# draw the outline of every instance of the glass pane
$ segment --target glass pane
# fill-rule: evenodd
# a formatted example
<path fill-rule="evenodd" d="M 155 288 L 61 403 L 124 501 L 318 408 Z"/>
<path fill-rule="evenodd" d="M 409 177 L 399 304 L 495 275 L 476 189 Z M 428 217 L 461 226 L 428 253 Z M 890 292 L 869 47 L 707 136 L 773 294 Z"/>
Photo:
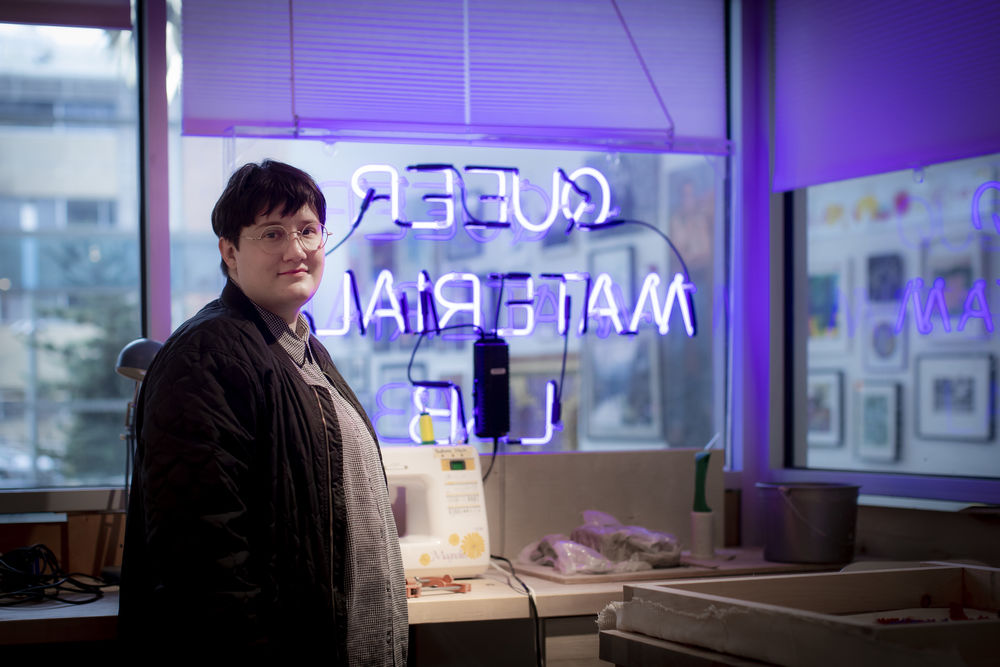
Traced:
<path fill-rule="evenodd" d="M 795 464 L 815 468 L 1000 478 L 1000 459 L 993 448 L 998 444 L 996 373 L 1000 341 L 994 331 L 1000 260 L 998 203 L 1000 156 L 993 156 L 935 165 L 916 171 L 897 172 L 807 188 L 803 219 L 796 220 L 796 230 L 805 230 L 808 278 L 802 298 L 798 332 L 807 340 L 806 371 L 799 376 L 806 389 L 797 410 Z"/>
<path fill-rule="evenodd" d="M 349 240 L 328 255 L 321 289 L 307 307 L 320 337 L 371 415 L 383 445 L 413 443 L 419 406 L 430 408 L 438 441 L 464 438 L 456 393 L 461 395 L 465 418 L 472 420 L 473 324 L 491 332 L 497 327 L 510 349 L 511 445 L 523 451 L 552 451 L 700 447 L 724 430 L 727 355 L 725 160 L 718 157 L 501 148 L 344 143 L 330 144 L 315 140 L 185 137 L 177 143 L 171 242 L 174 327 L 219 293 L 222 284 L 217 243 L 210 226 L 210 212 L 233 168 L 268 157 L 299 166 L 317 179 L 328 201 L 329 251 L 348 234 L 368 186 L 387 196 L 397 182 L 396 199 L 374 202 Z M 452 382 L 459 390 L 416 390 L 407 380 L 407 367 L 418 338 L 422 303 L 418 289 L 423 279 L 441 324 L 468 326 L 423 339 L 413 363 L 412 379 Z M 550 381 L 561 387 L 561 418 L 553 428 L 547 394 Z M 569 224 L 570 216 L 586 224 L 614 219 L 636 221 L 589 231 Z M 407 170 L 412 164 L 452 164 L 456 170 Z M 569 328 L 564 339 L 560 303 L 568 295 Z M 693 312 L 685 319 L 686 294 L 693 284 Z M 507 223 L 504 227 L 467 226 L 470 220 Z M 590 207 L 568 182 L 569 178 L 592 197 Z M 471 441 L 487 451 L 493 445 L 472 435 Z M 360 309 L 355 305 L 350 274 L 355 277 Z M 661 234 L 673 240 L 682 261 Z M 501 283 L 493 274 L 514 274 Z M 514 172 L 471 167 L 517 168 Z M 358 317 L 369 320 L 362 335 Z M 698 325 L 692 338 L 685 328 Z"/>
<path fill-rule="evenodd" d="M 0 488 L 118 484 L 123 482 L 125 450 L 120 437 L 133 386 L 113 370 L 120 349 L 140 334 L 135 63 L 130 31 L 121 31 L 0 24 L 0 203 Z"/>

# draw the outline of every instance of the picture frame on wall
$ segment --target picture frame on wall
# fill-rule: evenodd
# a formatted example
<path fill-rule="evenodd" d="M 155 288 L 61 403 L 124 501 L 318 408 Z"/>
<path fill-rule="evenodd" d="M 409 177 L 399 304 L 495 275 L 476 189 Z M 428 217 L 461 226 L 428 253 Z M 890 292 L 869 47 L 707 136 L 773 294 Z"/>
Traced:
<path fill-rule="evenodd" d="M 965 354 L 920 355 L 916 361 L 916 385 L 915 398 L 916 432 L 918 437 L 935 440 L 986 442 L 994 438 L 994 407 L 993 384 L 995 360 L 994 355 L 987 353 Z"/>
<path fill-rule="evenodd" d="M 869 302 L 884 302 L 897 303 L 902 295 L 904 283 L 904 260 L 901 254 L 892 252 L 869 255 L 867 259 L 867 290 Z"/>
<path fill-rule="evenodd" d="M 661 439 L 663 430 L 659 376 L 654 372 L 658 351 L 655 330 L 643 329 L 635 336 L 619 336 L 613 333 L 604 339 L 597 338 L 587 341 L 587 368 L 588 388 L 585 392 L 587 404 L 587 435 L 592 439 L 617 441 L 626 446 L 631 441 L 651 441 Z"/>
<path fill-rule="evenodd" d="M 808 353 L 844 353 L 848 347 L 847 314 L 849 306 L 848 297 L 850 293 L 849 280 L 849 261 L 820 260 L 810 263 L 808 270 L 807 297 L 808 332 Z"/>
<path fill-rule="evenodd" d="M 843 372 L 836 370 L 811 370 L 808 375 L 807 384 L 807 412 L 806 416 L 807 432 L 807 443 L 809 447 L 839 447 L 842 443 L 843 407 Z"/>
<path fill-rule="evenodd" d="M 649 327 L 641 328 L 636 335 L 618 335 L 610 316 L 590 318 L 585 347 L 585 400 L 587 409 L 586 430 L 588 438 L 604 440 L 619 440 L 625 445 L 631 440 L 655 440 L 662 437 L 663 425 L 660 378 L 656 372 L 659 356 L 658 333 Z M 619 290 L 612 289 L 623 325 L 627 326 L 627 304 L 635 301 L 635 250 L 630 244 L 595 249 L 589 255 L 588 270 L 595 283 L 600 274 L 607 273 Z M 607 307 L 607 298 L 599 295 L 596 302 L 599 306 Z"/>
<path fill-rule="evenodd" d="M 872 309 L 866 317 L 863 329 L 864 342 L 863 353 L 866 370 L 880 373 L 893 372 L 905 370 L 907 363 L 907 331 L 906 326 L 897 331 L 896 326 L 898 310 L 892 306 L 879 309 Z"/>
<path fill-rule="evenodd" d="M 900 412 L 900 384 L 893 382 L 866 382 L 857 389 L 857 454 L 862 459 L 886 462 L 894 461 L 898 459 Z"/>
<path fill-rule="evenodd" d="M 561 413 L 559 422 L 552 427 L 552 440 L 544 445 L 546 451 L 567 451 L 579 440 L 577 433 L 581 394 L 579 386 L 579 355 L 568 354 L 563 375 L 562 355 L 537 355 L 511 358 L 509 366 L 510 410 L 511 437 L 521 439 L 528 437 L 537 438 L 546 433 L 546 398 L 547 384 L 551 381 L 559 381 L 562 376 L 563 388 L 556 387 L 556 391 L 562 393 Z"/>

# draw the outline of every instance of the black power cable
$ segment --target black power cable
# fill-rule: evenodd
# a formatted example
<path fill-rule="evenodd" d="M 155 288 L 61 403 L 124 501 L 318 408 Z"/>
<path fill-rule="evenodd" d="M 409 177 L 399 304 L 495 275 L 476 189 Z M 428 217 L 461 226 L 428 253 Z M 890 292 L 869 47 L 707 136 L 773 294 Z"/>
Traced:
<path fill-rule="evenodd" d="M 501 561 L 506 564 L 510 571 L 510 576 L 514 578 L 520 585 L 528 597 L 530 615 L 534 628 L 534 647 L 537 667 L 543 667 L 545 662 L 543 649 L 544 645 L 544 639 L 542 635 L 540 619 L 533 591 L 524 581 L 517 576 L 515 569 L 510 560 L 502 556 L 496 555 L 491 555 L 490 559 Z"/>
<path fill-rule="evenodd" d="M 103 597 L 104 588 L 111 586 L 102 579 L 81 573 L 68 573 L 63 570 L 53 552 L 44 543 L 15 549 L 0 555 L 0 606 L 11 606 L 24 603 L 52 600 L 68 604 L 87 604 Z M 84 599 L 66 595 L 86 595 Z"/>

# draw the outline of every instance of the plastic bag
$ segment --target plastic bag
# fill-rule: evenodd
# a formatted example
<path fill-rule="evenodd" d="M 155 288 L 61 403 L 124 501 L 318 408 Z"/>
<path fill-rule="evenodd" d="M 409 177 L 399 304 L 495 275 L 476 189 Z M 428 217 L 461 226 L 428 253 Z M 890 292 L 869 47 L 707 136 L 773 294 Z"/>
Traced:
<path fill-rule="evenodd" d="M 564 574 L 589 573 L 601 573 L 612 571 L 613 563 L 596 551 L 579 543 L 573 541 L 563 534 L 550 534 L 524 548 L 519 556 L 519 560 L 553 567 L 556 571 Z"/>
<path fill-rule="evenodd" d="M 599 511 L 589 510 L 584 512 L 584 524 L 573 531 L 570 538 L 563 534 L 551 534 L 526 546 L 519 555 L 520 561 L 551 566 L 560 574 L 633 572 L 657 567 L 671 567 L 679 564 L 681 551 L 679 543 L 672 535 L 648 530 L 638 526 L 623 526 L 615 517 Z"/>
<path fill-rule="evenodd" d="M 584 524 L 573 531 L 570 536 L 572 540 L 595 550 L 613 562 L 648 563 L 651 568 L 673 567 L 679 565 L 681 554 L 681 548 L 677 539 L 671 534 L 649 530 L 640 526 L 624 526 L 614 516 L 594 510 L 584 511 Z"/>

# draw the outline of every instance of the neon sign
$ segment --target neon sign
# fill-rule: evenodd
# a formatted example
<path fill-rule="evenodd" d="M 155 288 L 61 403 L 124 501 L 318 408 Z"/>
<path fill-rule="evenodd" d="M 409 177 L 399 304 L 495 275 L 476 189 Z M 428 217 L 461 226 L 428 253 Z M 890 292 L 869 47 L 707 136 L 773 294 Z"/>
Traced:
<path fill-rule="evenodd" d="M 369 241 L 399 241 L 411 233 L 415 240 L 447 241 L 453 238 L 459 226 L 467 230 L 492 230 L 487 238 L 470 233 L 471 239 L 485 244 L 510 229 L 514 242 L 539 240 L 549 233 L 561 215 L 567 235 L 575 229 L 592 230 L 632 221 L 612 220 L 611 188 L 607 178 L 595 167 L 581 167 L 568 174 L 561 167 L 553 170 L 548 191 L 522 177 L 517 168 L 469 165 L 461 169 L 449 164 L 419 164 L 406 167 L 406 171 L 433 179 L 433 183 L 411 183 L 391 164 L 365 164 L 356 169 L 350 179 L 350 191 L 362 201 L 360 213 L 347 235 L 327 253 L 343 244 L 366 217 L 387 216 L 397 232 L 365 234 Z M 655 272 L 646 274 L 633 304 L 626 304 L 621 295 L 633 286 L 618 285 L 608 272 L 592 276 L 586 272 L 490 274 L 500 278 L 499 292 L 492 295 L 497 306 L 497 335 L 514 338 L 532 336 L 539 325 L 554 325 L 556 335 L 567 336 L 573 317 L 577 317 L 576 335 L 584 336 L 595 322 L 595 336 L 634 335 L 645 325 L 667 335 L 676 309 L 686 335 L 694 337 L 696 328 L 692 302 L 695 285 L 689 281 L 686 267 L 667 281 Z M 484 329 L 484 292 L 496 285 L 468 271 L 449 271 L 434 279 L 427 270 L 418 270 L 413 281 L 402 282 L 388 269 L 381 269 L 364 297 L 354 271 L 344 271 L 325 317 L 313 312 L 318 336 L 372 335 L 378 340 L 386 331 L 391 340 L 405 333 L 425 335 L 457 322 Z M 422 411 L 446 427 L 447 436 L 438 443 L 456 442 L 474 429 L 459 416 L 460 388 L 452 386 L 412 386 L 408 383 L 390 382 L 377 389 L 372 420 L 383 442 L 420 442 L 419 416 Z M 545 445 L 561 427 L 555 417 L 557 384 L 549 380 L 545 390 L 545 426 L 543 432 L 521 437 L 518 444 Z M 411 220 L 403 220 L 409 186 L 421 187 L 426 210 Z M 467 181 L 477 184 L 473 202 L 494 214 L 486 221 L 470 212 Z M 402 423 L 407 423 L 406 436 L 386 434 L 379 422 Z M 543 201 L 542 214 L 529 214 L 525 196 L 527 192 Z M 410 407 L 398 408 L 388 396 L 408 390 Z M 574 313 L 569 290 L 571 284 L 584 292 Z M 376 214 L 371 207 L 376 201 L 384 204 Z M 504 298 L 504 280 L 509 281 L 510 293 Z"/>
<path fill-rule="evenodd" d="M 907 282 L 902 297 L 895 327 L 896 334 L 902 332 L 906 317 L 908 304 L 912 302 L 915 324 L 919 334 L 928 335 L 933 331 L 933 317 L 935 312 L 940 316 L 942 329 L 946 332 L 951 332 L 951 317 L 945 297 L 946 281 L 940 277 L 934 280 L 933 286 L 928 290 L 926 302 L 921 302 L 925 282 L 918 277 Z M 986 281 L 981 279 L 974 281 L 966 296 L 961 317 L 955 331 L 962 332 L 971 318 L 981 319 L 987 332 L 992 333 L 994 329 L 992 316 L 985 293 Z"/>
<path fill-rule="evenodd" d="M 444 213 L 436 219 L 407 221 L 400 219 L 404 193 L 400 186 L 400 174 L 394 166 L 383 164 L 368 164 L 357 168 L 351 178 L 351 189 L 358 198 L 365 199 L 368 188 L 377 190 L 372 201 L 387 201 L 389 205 L 389 217 L 394 224 L 411 229 L 435 231 L 453 230 L 456 222 L 456 202 L 461 206 L 464 226 L 473 228 L 492 227 L 510 227 L 510 211 L 520 227 L 529 232 L 545 234 L 553 225 L 560 212 L 567 221 L 579 221 L 585 213 L 595 208 L 590 191 L 583 189 L 576 180 L 587 177 L 595 183 L 600 194 L 600 205 L 592 224 L 599 225 L 607 220 L 611 211 L 611 190 L 607 178 L 597 169 L 583 166 L 568 175 L 560 168 L 553 170 L 551 190 L 543 194 L 549 203 L 545 217 L 539 221 L 532 221 L 525 212 L 521 193 L 529 189 L 516 168 L 476 166 L 468 166 L 461 171 L 449 164 L 422 164 L 409 166 L 406 170 L 426 174 L 438 174 L 443 178 L 442 191 L 426 193 L 422 196 L 423 202 L 441 204 Z M 466 203 L 468 195 L 463 175 L 468 176 L 489 175 L 495 179 L 495 191 L 478 195 L 478 201 L 497 205 L 497 219 L 489 221 L 479 220 L 472 215 Z M 450 236 L 421 236 L 420 238 L 447 240 Z M 579 200 L 573 208 L 569 203 L 575 192 Z M 385 240 L 385 235 L 369 235 L 368 239 Z M 378 189 L 388 182 L 388 192 L 378 193 Z M 511 181 L 510 194 L 507 187 L 508 175 Z"/>
<path fill-rule="evenodd" d="M 417 290 L 416 307 L 417 327 L 414 331 L 409 325 L 404 300 L 398 296 L 397 281 L 388 269 L 379 273 L 374 287 L 360 318 L 356 316 L 360 301 L 352 297 L 360 292 L 352 271 L 344 271 L 338 303 L 342 306 L 339 321 L 333 313 L 316 332 L 318 336 L 346 336 L 356 326 L 363 335 L 377 318 L 392 320 L 400 333 L 430 333 L 449 324 L 458 316 L 464 314 L 472 325 L 483 328 L 482 298 L 483 286 L 478 276 L 471 273 L 447 273 L 432 283 L 424 270 L 419 273 L 415 282 Z M 671 280 L 662 299 L 660 295 L 661 277 L 654 273 L 647 274 L 631 314 L 618 306 L 616 295 L 622 290 L 606 272 L 593 279 L 586 273 L 547 274 L 541 277 L 558 279 L 556 330 L 560 336 L 566 332 L 570 303 L 566 288 L 567 281 L 583 281 L 587 286 L 588 297 L 580 313 L 579 335 L 585 334 L 591 319 L 607 319 L 618 335 L 636 334 L 643 323 L 653 323 L 661 336 L 670 332 L 669 322 L 675 307 L 679 310 L 684 329 L 688 336 L 694 336 L 694 321 L 688 297 L 697 289 L 678 272 Z M 501 336 L 530 336 L 542 318 L 538 317 L 539 295 L 543 288 L 536 290 L 532 276 L 522 278 L 524 297 L 503 301 L 508 313 L 508 326 L 497 329 Z M 462 300 L 448 294 L 448 288 L 459 284 L 465 285 L 468 299 Z M 514 312 L 523 313 L 522 323 L 518 324 Z M 437 314 L 436 327 L 432 325 L 432 312 Z M 608 335 L 607 331 L 596 334 L 602 338 Z"/>

